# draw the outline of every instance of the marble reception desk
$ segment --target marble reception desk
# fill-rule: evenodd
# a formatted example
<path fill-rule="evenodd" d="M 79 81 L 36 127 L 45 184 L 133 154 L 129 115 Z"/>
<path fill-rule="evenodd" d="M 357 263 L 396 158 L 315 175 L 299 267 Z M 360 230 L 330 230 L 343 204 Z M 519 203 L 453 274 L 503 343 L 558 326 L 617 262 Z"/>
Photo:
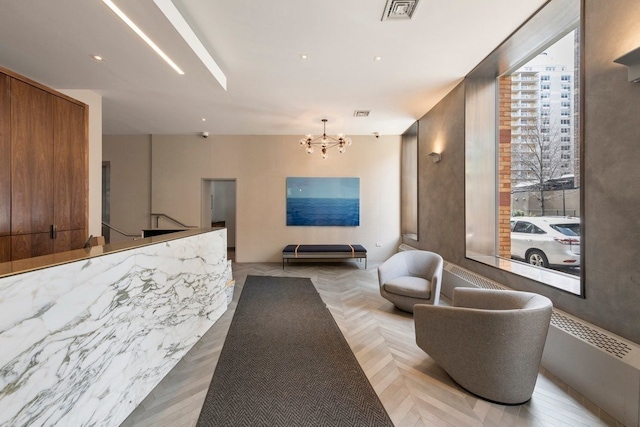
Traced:
<path fill-rule="evenodd" d="M 230 263 L 226 259 L 226 228 L 184 232 L 144 239 L 131 243 L 93 248 L 58 257 L 60 264 L 51 266 L 38 265 L 38 258 L 21 264 L 30 271 L 18 272 L 20 264 L 0 265 L 0 426 L 82 426 L 87 425 L 118 426 L 227 309 L 226 286 L 232 279 Z"/>

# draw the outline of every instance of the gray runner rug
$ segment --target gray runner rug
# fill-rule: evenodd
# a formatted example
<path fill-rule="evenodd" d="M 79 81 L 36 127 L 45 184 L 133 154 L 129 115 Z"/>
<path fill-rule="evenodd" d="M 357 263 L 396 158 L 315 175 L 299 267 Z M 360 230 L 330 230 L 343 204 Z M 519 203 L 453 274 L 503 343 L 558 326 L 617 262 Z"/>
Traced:
<path fill-rule="evenodd" d="M 198 421 L 197 426 L 350 426 L 393 426 L 391 421 L 330 313 L 309 278 L 293 278 L 248 276 L 241 295 Z"/>

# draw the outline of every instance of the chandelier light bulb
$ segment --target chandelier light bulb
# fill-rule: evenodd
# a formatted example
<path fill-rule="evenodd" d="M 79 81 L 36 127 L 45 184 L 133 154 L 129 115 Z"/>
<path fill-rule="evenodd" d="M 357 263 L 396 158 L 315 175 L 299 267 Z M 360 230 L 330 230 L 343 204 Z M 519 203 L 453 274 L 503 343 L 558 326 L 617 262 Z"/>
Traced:
<path fill-rule="evenodd" d="M 312 154 L 314 153 L 314 149 L 313 146 L 309 145 L 306 150 L 306 151 L 308 154 Z"/>
<path fill-rule="evenodd" d="M 323 147 L 322 150 L 322 159 L 325 160 L 328 158 L 327 150 L 328 149 Z"/>

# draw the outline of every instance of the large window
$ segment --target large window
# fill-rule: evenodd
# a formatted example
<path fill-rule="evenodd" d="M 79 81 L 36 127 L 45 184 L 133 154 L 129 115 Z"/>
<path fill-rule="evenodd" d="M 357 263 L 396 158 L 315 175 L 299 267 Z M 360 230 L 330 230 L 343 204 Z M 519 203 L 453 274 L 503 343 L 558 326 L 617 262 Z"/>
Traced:
<path fill-rule="evenodd" d="M 513 272 L 578 295 L 584 294 L 581 279 L 581 222 L 582 210 L 580 162 L 581 151 L 580 118 L 580 2 L 576 0 L 571 8 L 566 8 L 567 2 L 552 1 L 472 72 L 466 81 L 466 238 L 467 257 Z"/>

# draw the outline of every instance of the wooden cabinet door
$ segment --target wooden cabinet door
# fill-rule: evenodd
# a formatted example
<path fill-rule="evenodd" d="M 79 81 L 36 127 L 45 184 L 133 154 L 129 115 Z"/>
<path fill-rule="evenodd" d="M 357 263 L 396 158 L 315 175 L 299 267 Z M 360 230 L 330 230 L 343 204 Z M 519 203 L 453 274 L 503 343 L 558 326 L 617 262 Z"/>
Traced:
<path fill-rule="evenodd" d="M 46 88 L 17 76 L 0 73 L 0 237 L 8 236 L 0 241 L 0 262 L 10 259 L 18 259 L 81 248 L 86 240 L 88 224 L 88 107 L 62 95 L 51 92 Z M 54 226 L 57 233 L 51 233 Z"/>
<path fill-rule="evenodd" d="M 11 245 L 12 259 L 16 260 L 33 257 L 51 254 L 54 250 L 54 241 L 51 237 L 51 233 L 36 233 L 34 234 L 29 234 L 15 235 L 11 237 Z"/>
<path fill-rule="evenodd" d="M 61 231 L 87 229 L 87 164 L 86 109 L 82 106 L 61 98 L 55 97 L 53 101 L 53 141 L 54 153 L 53 157 L 54 167 L 54 223 L 57 228 L 59 237 Z M 84 243 L 85 237 L 79 247 Z"/>
<path fill-rule="evenodd" d="M 53 95 L 16 79 L 11 78 L 11 155 L 12 159 L 11 176 L 11 223 L 12 235 L 49 233 L 53 223 Z M 12 244 L 12 249 L 17 246 Z"/>
<path fill-rule="evenodd" d="M 11 261 L 11 236 L 0 236 L 0 263 L 5 262 Z"/>
<path fill-rule="evenodd" d="M 83 248 L 87 240 L 86 229 L 76 229 L 78 230 L 58 231 L 56 238 L 54 241 L 54 252 L 63 252 Z"/>
<path fill-rule="evenodd" d="M 10 108 L 10 77 L 4 74 L 0 73 L 0 236 L 9 236 L 11 233 L 11 167 Z M 0 262 L 4 259 L 0 254 Z"/>

